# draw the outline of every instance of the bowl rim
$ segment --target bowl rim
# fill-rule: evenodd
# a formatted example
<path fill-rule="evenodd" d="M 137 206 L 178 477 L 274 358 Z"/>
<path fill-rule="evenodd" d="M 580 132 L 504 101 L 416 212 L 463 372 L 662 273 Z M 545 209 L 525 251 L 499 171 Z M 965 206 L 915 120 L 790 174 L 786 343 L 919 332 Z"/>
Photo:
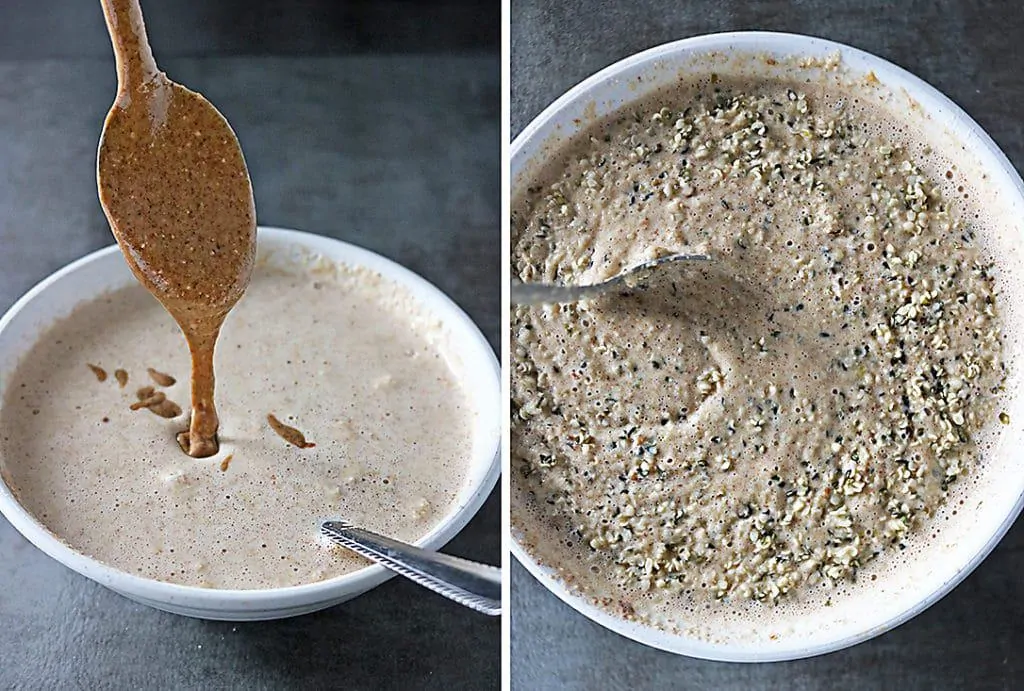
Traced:
<path fill-rule="evenodd" d="M 334 601 L 357 595 L 393 577 L 393 572 L 376 564 L 327 580 L 285 587 L 261 589 L 216 589 L 163 582 L 122 571 L 75 550 L 55 536 L 22 506 L 4 480 L 0 477 L 0 512 L 21 535 L 50 557 L 82 575 L 127 596 L 210 613 L 246 611 L 256 614 L 265 609 L 281 610 Z M 500 403 L 500 366 L 493 349 L 476 324 L 451 298 L 423 277 L 398 263 L 372 251 L 338 239 L 297 230 L 260 225 L 257 239 L 291 247 L 299 247 L 316 252 L 327 246 L 342 257 L 334 261 L 374 270 L 405 289 L 448 326 L 460 334 L 462 346 L 490 365 L 487 370 L 472 372 L 473 386 L 490 388 L 496 401 Z M 471 467 L 486 467 L 464 504 L 454 503 L 450 512 L 414 545 L 437 550 L 454 537 L 476 515 L 495 487 L 501 472 L 501 436 L 498 421 L 481 420 L 480 424 L 492 426 L 487 432 L 493 439 L 486 462 L 482 454 L 471 459 Z M 92 252 L 66 265 L 43 279 L 16 301 L 0 319 L 0 333 L 39 296 L 70 275 L 97 262 L 120 254 L 119 246 L 113 244 Z"/>
<path fill-rule="evenodd" d="M 934 115 L 936 106 L 946 113 L 935 122 L 953 122 L 970 136 L 970 148 L 997 166 L 991 178 L 1001 176 L 1016 189 L 1017 197 L 1024 198 L 1024 182 L 1005 154 L 983 128 L 950 98 L 923 80 L 888 60 L 846 44 L 810 35 L 769 31 L 738 31 L 704 34 L 660 44 L 616 61 L 573 86 L 538 114 L 513 140 L 510 146 L 510 185 L 515 185 L 517 176 L 529 162 L 523 150 L 556 121 L 564 110 L 587 99 L 598 101 L 600 88 L 627 71 L 651 66 L 660 60 L 717 52 L 803 56 L 839 53 L 844 63 L 852 60 L 859 65 L 868 65 L 892 91 L 901 86 L 917 101 L 931 105 L 924 111 Z M 518 562 L 551 593 L 574 610 L 601 626 L 629 639 L 666 652 L 714 661 L 729 662 L 775 662 L 807 658 L 841 650 L 876 637 L 912 619 L 952 591 L 988 556 L 1016 520 L 1024 506 L 1024 490 L 1019 493 L 1012 508 L 995 530 L 978 548 L 969 561 L 958 568 L 952 576 L 931 592 L 921 594 L 914 604 L 892 618 L 863 627 L 861 632 L 830 640 L 826 634 L 818 644 L 770 647 L 731 643 L 711 643 L 616 616 L 598 606 L 557 577 L 557 570 L 537 561 L 523 545 L 512 520 L 511 483 L 509 489 L 510 521 L 510 550 Z M 616 105 L 622 108 L 628 101 Z"/>

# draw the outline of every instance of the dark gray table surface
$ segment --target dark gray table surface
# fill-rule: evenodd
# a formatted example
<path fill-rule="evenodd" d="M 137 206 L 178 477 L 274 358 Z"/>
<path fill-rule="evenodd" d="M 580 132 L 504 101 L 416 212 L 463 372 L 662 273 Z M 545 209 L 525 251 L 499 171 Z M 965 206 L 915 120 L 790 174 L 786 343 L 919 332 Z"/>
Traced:
<path fill-rule="evenodd" d="M 895 3 L 883 0 L 808 0 L 749 2 L 725 0 L 598 2 L 549 3 L 545 0 L 511 0 L 511 131 L 514 137 L 541 110 L 571 86 L 617 60 L 654 45 L 703 33 L 758 29 L 805 33 L 844 42 L 887 58 L 925 79 L 963 106 L 995 139 L 1020 171 L 1024 162 L 1024 14 L 1017 3 L 988 0 Z M 552 596 L 517 563 L 511 573 L 512 682 L 515 689 L 588 689 L 703 688 L 734 689 L 873 689 L 1022 688 L 1024 681 L 1024 526 L 1019 521 L 989 558 L 952 593 L 914 620 L 879 638 L 847 650 L 810 660 L 765 665 L 721 664 L 678 657 L 637 644 L 595 625 Z"/>
<path fill-rule="evenodd" d="M 450 1 L 409 7 L 402 3 L 153 3 L 149 26 L 162 67 L 174 78 L 205 93 L 231 121 L 242 143 L 254 184 L 259 223 L 314 231 L 351 241 L 396 260 L 438 285 L 468 312 L 498 350 L 500 314 L 500 70 L 495 35 L 472 23 L 492 15 L 470 2 Z M 469 612 L 400 578 L 358 599 L 318 614 L 268 623 L 205 622 L 162 613 L 131 602 L 66 569 L 34 548 L 0 517 L 0 689 L 402 688 L 496 689 L 500 676 L 500 621 Z M 102 120 L 115 92 L 113 64 L 96 2 L 33 3 L 14 0 L 0 7 L 0 312 L 52 270 L 113 241 L 95 195 L 95 149 Z M 500 502 L 496 491 L 476 518 L 446 548 L 452 553 L 492 563 L 500 562 Z M 301 40 L 268 33 L 269 51 L 251 34 L 262 27 L 300 32 Z M 390 39 L 373 17 L 407 14 Z M 249 23 L 232 24 L 225 5 L 245 12 Z M 422 35 L 434 21 L 439 35 Z"/>

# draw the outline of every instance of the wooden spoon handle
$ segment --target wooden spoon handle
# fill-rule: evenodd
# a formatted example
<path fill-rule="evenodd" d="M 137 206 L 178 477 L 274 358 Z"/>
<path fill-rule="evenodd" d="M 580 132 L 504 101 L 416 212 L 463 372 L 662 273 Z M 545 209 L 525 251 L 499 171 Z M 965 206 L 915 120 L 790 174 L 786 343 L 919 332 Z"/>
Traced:
<path fill-rule="evenodd" d="M 119 92 L 124 92 L 146 83 L 159 74 L 147 36 L 139 0 L 101 0 L 107 26 L 113 46 L 117 67 Z"/>

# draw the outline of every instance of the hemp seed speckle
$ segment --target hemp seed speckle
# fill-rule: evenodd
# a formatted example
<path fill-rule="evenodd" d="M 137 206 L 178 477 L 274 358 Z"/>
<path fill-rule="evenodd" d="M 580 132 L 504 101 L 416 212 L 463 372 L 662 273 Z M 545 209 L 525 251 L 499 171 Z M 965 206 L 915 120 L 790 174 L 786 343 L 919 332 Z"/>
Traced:
<path fill-rule="evenodd" d="M 719 77 L 710 84 L 653 95 L 643 110 L 615 115 L 575 139 L 570 154 L 545 169 L 513 200 L 511 270 L 520 281 L 589 282 L 611 276 L 660 252 L 701 252 L 712 259 L 648 289 L 569 304 L 512 309 L 512 492 L 531 497 L 530 511 L 546 516 L 545 525 L 561 525 L 606 564 L 600 577 L 622 586 L 675 593 L 705 590 L 711 598 L 774 602 L 810 584 L 848 580 L 870 559 L 906 548 L 905 538 L 940 507 L 950 484 L 974 464 L 976 433 L 994 418 L 994 393 L 1002 383 L 1000 319 L 991 268 L 974 239 L 976 230 L 913 145 L 886 134 L 889 114 L 854 110 L 845 94 L 785 82 L 742 83 Z"/>

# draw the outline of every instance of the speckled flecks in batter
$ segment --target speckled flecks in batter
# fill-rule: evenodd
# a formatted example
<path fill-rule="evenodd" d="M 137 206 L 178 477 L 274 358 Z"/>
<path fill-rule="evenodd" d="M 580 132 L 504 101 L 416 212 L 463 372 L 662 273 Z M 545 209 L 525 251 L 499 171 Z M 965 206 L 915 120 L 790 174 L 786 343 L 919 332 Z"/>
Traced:
<path fill-rule="evenodd" d="M 811 583 L 844 581 L 878 556 L 897 552 L 944 499 L 948 485 L 975 462 L 975 433 L 997 419 L 996 396 L 1003 377 L 999 323 L 990 264 L 980 253 L 974 218 L 964 218 L 952 164 L 906 133 L 903 123 L 845 93 L 784 82 L 729 82 L 714 79 L 663 93 L 582 133 L 514 197 L 512 225 L 512 274 L 524 281 L 594 282 L 653 257 L 676 252 L 706 252 L 712 259 L 642 291 L 570 305 L 514 309 L 512 320 L 512 447 L 513 521 L 592 555 L 593 573 L 572 573 L 576 586 L 598 592 L 664 592 L 663 604 L 682 594 L 774 601 Z"/>

